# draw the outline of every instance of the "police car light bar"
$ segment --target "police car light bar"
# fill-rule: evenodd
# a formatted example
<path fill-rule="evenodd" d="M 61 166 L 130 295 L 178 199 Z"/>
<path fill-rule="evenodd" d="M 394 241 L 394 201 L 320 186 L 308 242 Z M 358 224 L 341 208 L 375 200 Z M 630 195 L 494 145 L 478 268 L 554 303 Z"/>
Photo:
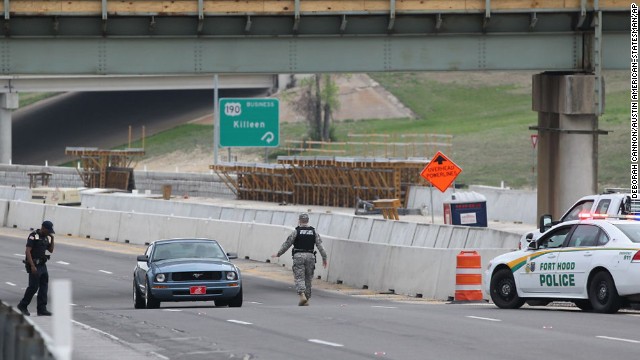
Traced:
<path fill-rule="evenodd" d="M 640 221 L 640 215 L 631 215 L 633 214 L 625 215 L 613 215 L 593 213 L 594 214 L 588 213 L 580 213 L 579 215 L 579 219 L 582 220 L 586 220 L 591 219 L 595 220 L 602 219 L 616 219 L 631 220 Z"/>

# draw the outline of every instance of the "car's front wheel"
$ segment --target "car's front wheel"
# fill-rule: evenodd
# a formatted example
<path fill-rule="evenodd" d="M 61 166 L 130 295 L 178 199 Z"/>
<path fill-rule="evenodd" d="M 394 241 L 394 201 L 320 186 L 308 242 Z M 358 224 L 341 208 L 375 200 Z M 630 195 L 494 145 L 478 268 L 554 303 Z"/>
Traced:
<path fill-rule="evenodd" d="M 508 309 L 515 309 L 519 308 L 524 304 L 525 300 L 520 298 L 517 293 L 516 285 L 511 270 L 506 268 L 497 271 L 491 278 L 490 289 L 490 295 L 492 300 L 498 307 Z"/>
<path fill-rule="evenodd" d="M 609 273 L 605 271 L 601 271 L 595 274 L 589 286 L 589 299 L 595 312 L 604 313 L 615 313 L 621 308 L 621 301 L 614 283 L 613 279 Z"/>
<path fill-rule="evenodd" d="M 243 294 L 242 287 L 239 292 L 229 303 L 229 307 L 241 307 L 243 302 Z"/>
<path fill-rule="evenodd" d="M 154 298 L 151 292 L 151 287 L 148 281 L 147 281 L 145 289 L 145 305 L 147 309 L 156 309 L 160 307 L 160 301 Z"/>
<path fill-rule="evenodd" d="M 145 300 L 134 278 L 133 283 L 133 296 L 134 308 L 137 309 L 141 309 L 145 308 Z"/>

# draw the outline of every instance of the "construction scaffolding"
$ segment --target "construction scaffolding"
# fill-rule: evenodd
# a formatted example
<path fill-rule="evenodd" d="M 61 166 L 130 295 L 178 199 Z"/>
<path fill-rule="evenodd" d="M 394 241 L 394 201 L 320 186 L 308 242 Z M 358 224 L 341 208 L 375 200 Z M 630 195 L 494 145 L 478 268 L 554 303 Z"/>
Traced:
<path fill-rule="evenodd" d="M 429 160 L 425 158 L 417 159 L 359 158 L 316 156 L 279 156 L 276 164 L 255 164 L 227 163 L 209 166 L 213 171 L 220 176 L 239 199 L 340 207 L 354 207 L 359 199 L 374 199 L 389 198 L 398 199 L 406 208 L 409 186 L 425 183 L 419 174 Z"/>
<path fill-rule="evenodd" d="M 144 149 L 138 148 L 129 148 L 121 150 L 104 150 L 96 148 L 84 147 L 66 147 L 64 154 L 79 157 L 77 170 L 86 188 L 110 188 L 126 190 L 131 190 L 135 188 L 135 182 L 133 176 L 134 159 L 145 154 Z"/>
<path fill-rule="evenodd" d="M 414 134 L 363 134 L 349 133 L 347 136 L 348 140 L 343 142 L 330 142 L 306 140 L 293 140 L 287 139 L 283 141 L 283 145 L 279 149 L 286 152 L 288 156 L 305 154 L 310 155 L 355 156 L 364 157 L 405 158 L 428 157 L 443 149 L 452 147 L 453 136 L 446 134 L 430 134 L 426 133 Z"/>
<path fill-rule="evenodd" d="M 216 165 L 209 166 L 225 183 L 238 199 L 249 200 L 284 203 L 291 203 L 293 200 L 293 181 L 291 167 L 287 165 L 277 164 L 230 163 L 224 163 Z"/>

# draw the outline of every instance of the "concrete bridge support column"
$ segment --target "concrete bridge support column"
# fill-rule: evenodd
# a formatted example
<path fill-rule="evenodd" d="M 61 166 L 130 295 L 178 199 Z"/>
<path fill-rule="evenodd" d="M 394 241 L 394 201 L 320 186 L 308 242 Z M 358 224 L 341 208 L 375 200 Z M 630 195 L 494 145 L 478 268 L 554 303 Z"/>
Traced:
<path fill-rule="evenodd" d="M 11 114 L 13 110 L 18 108 L 18 93 L 5 93 L 0 95 L 0 164 L 8 164 L 11 162 L 12 154 L 12 118 Z"/>
<path fill-rule="evenodd" d="M 597 192 L 598 135 L 605 132 L 598 130 L 597 106 L 594 100 L 596 79 L 595 75 L 576 73 L 541 73 L 533 76 L 533 110 L 538 112 L 538 126 L 531 128 L 538 131 L 538 174 L 537 211 L 538 217 L 543 214 L 552 214 L 555 221 L 580 197 Z"/>

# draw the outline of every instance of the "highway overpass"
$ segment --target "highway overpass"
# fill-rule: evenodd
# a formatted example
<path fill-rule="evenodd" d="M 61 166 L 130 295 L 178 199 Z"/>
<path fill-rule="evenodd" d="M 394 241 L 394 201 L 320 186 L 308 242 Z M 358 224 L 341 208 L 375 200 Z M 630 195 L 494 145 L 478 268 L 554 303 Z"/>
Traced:
<path fill-rule="evenodd" d="M 0 74 L 9 76 L 18 74 L 43 75 L 134 75 L 238 73 L 292 73 L 390 71 L 535 69 L 573 71 L 601 65 L 611 69 L 628 69 L 627 58 L 619 55 L 628 53 L 630 1 L 614 0 L 540 0 L 462 0 L 440 1 L 386 0 L 297 0 L 293 1 L 253 0 L 238 1 L 222 0 L 129 1 L 89 0 L 6 0 L 0 7 L 4 14 L 0 31 Z M 602 61 L 593 52 L 601 47 Z"/>
<path fill-rule="evenodd" d="M 6 0 L 0 6 L 4 14 L 0 30 L 0 80 L 4 82 L 0 99 L 0 162 L 7 163 L 11 156 L 11 131 L 10 110 L 17 106 L 17 93 L 27 86 L 25 81 L 51 76 L 78 76 L 113 84 L 110 77 L 121 76 L 122 83 L 144 81 L 137 76 L 153 76 L 156 83 L 185 76 L 202 76 L 209 85 L 213 74 L 267 74 L 280 73 L 502 70 L 537 70 L 550 72 L 534 77 L 533 110 L 539 112 L 538 133 L 539 213 L 559 213 L 581 195 L 596 192 L 598 122 L 597 118 L 604 110 L 604 86 L 601 76 L 601 69 L 629 69 L 631 0 L 539 0 L 455 0 L 447 1 L 381 0 L 292 0 L 288 1 L 256 0 L 234 1 L 227 0 L 123 1 L 93 0 Z M 575 154 L 592 154 L 589 160 Z M 576 177 L 585 180 L 578 184 L 571 180 Z"/>

